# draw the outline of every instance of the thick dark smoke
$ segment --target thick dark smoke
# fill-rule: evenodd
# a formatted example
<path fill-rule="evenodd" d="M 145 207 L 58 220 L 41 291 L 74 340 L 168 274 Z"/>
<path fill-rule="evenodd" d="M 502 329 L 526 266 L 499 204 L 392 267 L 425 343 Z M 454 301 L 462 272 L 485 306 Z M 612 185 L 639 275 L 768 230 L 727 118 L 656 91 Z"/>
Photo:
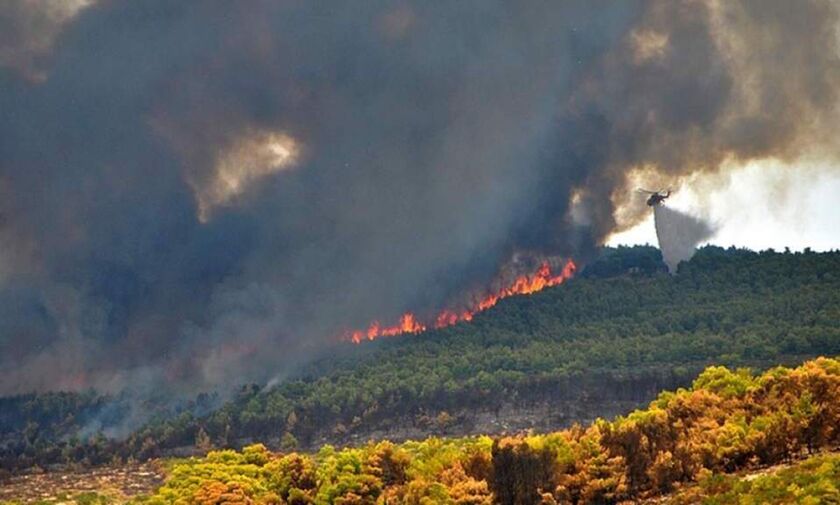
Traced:
<path fill-rule="evenodd" d="M 644 215 L 627 194 L 628 177 L 640 171 L 656 174 L 663 186 L 699 170 L 716 171 L 723 161 L 769 157 L 792 158 L 812 148 L 834 154 L 839 74 L 836 1 L 567 1 L 256 1 L 243 5 L 222 1 L 120 0 L 72 3 L 75 8 L 49 13 L 53 1 L 11 0 L 0 5 L 0 314 L 0 393 L 55 388 L 209 387 L 280 375 L 333 340 L 338 332 L 376 319 L 392 320 L 403 311 L 431 309 L 473 287 L 485 284 L 518 252 L 585 258 L 612 232 Z"/>

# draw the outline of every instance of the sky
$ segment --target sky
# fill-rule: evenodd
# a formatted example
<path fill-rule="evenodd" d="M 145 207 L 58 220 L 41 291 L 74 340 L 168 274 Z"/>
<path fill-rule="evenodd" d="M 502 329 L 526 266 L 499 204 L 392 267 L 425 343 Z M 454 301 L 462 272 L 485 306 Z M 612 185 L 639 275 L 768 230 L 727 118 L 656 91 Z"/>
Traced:
<path fill-rule="evenodd" d="M 806 159 L 790 162 L 771 159 L 755 161 L 732 168 L 719 175 L 702 175 L 682 183 L 667 203 L 671 207 L 705 219 L 713 225 L 715 233 L 707 243 L 725 247 L 734 246 L 756 250 L 775 249 L 826 251 L 840 249 L 840 172 L 836 161 Z M 645 220 L 629 229 L 610 235 L 606 245 L 657 244 L 652 211 Z"/>
<path fill-rule="evenodd" d="M 674 187 L 668 204 L 716 224 L 714 243 L 760 248 L 836 248 L 840 107 L 840 4 L 835 0 L 566 0 L 460 0 L 456 2 L 361 0 L 253 1 L 246 8 L 225 0 L 3 0 L 0 4 L 0 394 L 34 390 L 135 387 L 198 390 L 282 376 L 339 344 L 343 333 L 379 321 L 388 327 L 409 311 L 426 323 L 443 309 L 461 309 L 518 276 L 532 274 L 545 263 L 561 268 L 569 258 L 585 265 L 605 242 L 654 243 L 649 209 L 634 188 Z"/>

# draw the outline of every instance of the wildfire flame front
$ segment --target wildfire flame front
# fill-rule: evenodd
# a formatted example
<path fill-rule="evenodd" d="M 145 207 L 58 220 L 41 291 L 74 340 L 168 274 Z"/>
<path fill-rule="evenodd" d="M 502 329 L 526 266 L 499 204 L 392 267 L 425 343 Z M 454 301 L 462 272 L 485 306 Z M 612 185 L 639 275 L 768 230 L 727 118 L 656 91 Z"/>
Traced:
<path fill-rule="evenodd" d="M 397 324 L 390 326 L 382 326 L 378 320 L 372 321 L 366 330 L 357 330 L 346 332 L 342 338 L 358 344 L 365 340 L 373 340 L 380 337 L 407 334 L 417 334 L 425 331 L 431 327 L 438 329 L 453 325 L 459 322 L 472 320 L 475 314 L 493 307 L 502 299 L 517 295 L 528 295 L 562 283 L 573 276 L 577 268 L 576 264 L 570 259 L 566 263 L 559 274 L 553 275 L 549 262 L 543 262 L 536 272 L 519 276 L 508 285 L 473 302 L 471 308 L 458 312 L 448 309 L 444 309 L 434 318 L 434 322 L 428 325 L 420 322 L 413 312 L 406 312 L 400 318 Z"/>

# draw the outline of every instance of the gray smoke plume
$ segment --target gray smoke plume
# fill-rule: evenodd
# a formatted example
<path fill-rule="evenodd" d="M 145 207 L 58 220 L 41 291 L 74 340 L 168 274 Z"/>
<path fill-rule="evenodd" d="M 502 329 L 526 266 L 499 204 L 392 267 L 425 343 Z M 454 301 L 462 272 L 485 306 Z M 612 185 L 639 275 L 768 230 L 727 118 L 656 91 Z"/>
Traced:
<path fill-rule="evenodd" d="M 689 260 L 693 255 L 698 244 L 710 238 L 714 231 L 711 225 L 698 218 L 670 208 L 664 205 L 656 205 L 654 209 L 654 215 L 656 234 L 663 258 L 671 274 L 675 273 L 680 262 Z"/>
<path fill-rule="evenodd" d="M 67 2 L 12 0 L 0 4 L 0 393 L 48 389 L 203 388 L 280 376 L 332 343 L 339 332 L 374 320 L 393 321 L 407 309 L 422 315 L 489 283 L 515 258 L 530 255 L 587 258 L 617 226 L 630 226 L 646 214 L 619 201 L 636 169 L 653 170 L 667 186 L 696 171 L 718 171 L 724 161 L 769 157 L 792 158 L 813 148 L 835 155 L 840 65 L 837 49 L 838 3 L 830 0 L 544 1 L 469 0 L 454 2 L 359 0 L 355 2 L 258 0 L 242 5 L 220 0 L 79 0 Z"/>

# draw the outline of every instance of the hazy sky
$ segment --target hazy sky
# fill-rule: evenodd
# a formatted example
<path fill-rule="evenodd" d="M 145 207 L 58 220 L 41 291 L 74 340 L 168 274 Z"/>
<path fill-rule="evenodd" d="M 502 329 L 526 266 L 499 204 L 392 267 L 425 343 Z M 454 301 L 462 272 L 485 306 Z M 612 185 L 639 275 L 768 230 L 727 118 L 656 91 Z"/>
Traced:
<path fill-rule="evenodd" d="M 800 250 L 808 247 L 820 251 L 840 249 L 840 171 L 836 162 L 807 160 L 784 163 L 774 160 L 754 161 L 718 177 L 705 176 L 686 183 L 667 201 L 669 206 L 707 219 L 718 228 L 710 243 L 723 246 L 733 245 L 758 250 L 770 248 Z M 610 237 L 608 245 L 657 243 L 651 212 L 649 218 L 635 227 Z"/>

